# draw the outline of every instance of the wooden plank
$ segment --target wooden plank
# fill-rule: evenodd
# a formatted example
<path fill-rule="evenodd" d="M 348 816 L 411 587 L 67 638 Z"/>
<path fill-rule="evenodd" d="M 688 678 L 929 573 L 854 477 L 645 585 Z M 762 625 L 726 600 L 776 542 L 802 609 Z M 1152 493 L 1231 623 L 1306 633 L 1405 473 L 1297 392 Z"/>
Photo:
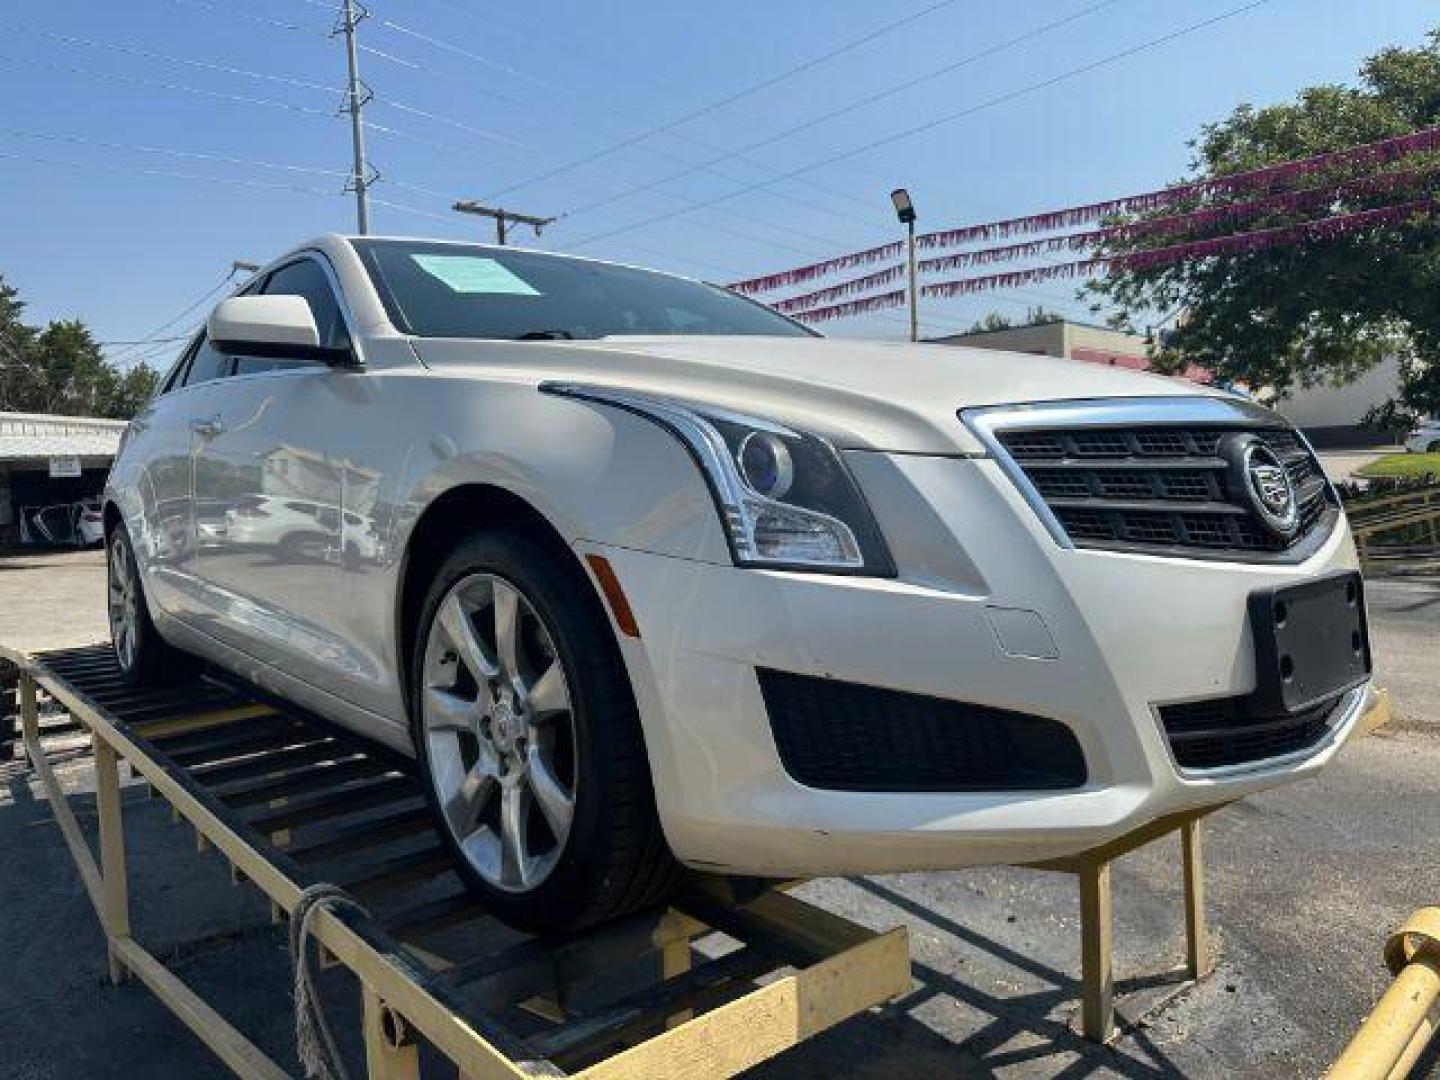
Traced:
<path fill-rule="evenodd" d="M 453 859 L 445 848 L 437 846 L 393 858 L 380 863 L 360 867 L 356 872 L 336 875 L 340 886 L 361 897 L 373 896 L 377 892 L 438 876 L 453 869 Z"/>
<path fill-rule="evenodd" d="M 238 761 L 198 766 L 186 770 L 202 785 L 219 784 L 267 776 L 279 776 L 300 767 L 331 761 L 339 762 L 359 756 L 357 751 L 330 738 L 310 733 L 301 737 L 309 740 L 281 747 L 272 751 L 256 753 Z"/>
<path fill-rule="evenodd" d="M 733 1076 L 864 1010 L 909 990 L 910 978 L 907 932 L 903 927 L 875 937 L 825 961 L 778 980 L 573 1075 L 584 1080 L 634 1080 L 663 1077 L 667 1080 L 709 1080 Z"/>
<path fill-rule="evenodd" d="M 286 849 L 291 858 L 302 864 L 320 861 L 382 845 L 392 841 L 434 832 L 433 817 L 428 807 L 424 805 L 383 818 L 373 818 L 345 827 L 303 844 L 292 844 Z"/>
<path fill-rule="evenodd" d="M 357 757 L 343 762 L 325 762 L 297 770 L 278 778 L 264 778 L 220 785 L 214 789 L 214 795 L 228 805 L 239 808 L 336 787 L 348 781 L 394 772 L 393 766 L 369 758 Z"/>
<path fill-rule="evenodd" d="M 366 987 L 362 989 L 363 1033 L 369 1080 L 420 1080 L 420 1070 L 418 1050 L 412 1039 L 408 1039 L 403 1020 L 383 1003 L 374 991 Z"/>
<path fill-rule="evenodd" d="M 199 731 L 273 713 L 273 709 L 265 705 L 248 704 L 192 715 L 180 715 L 136 725 L 136 732 L 147 739 L 154 739 L 183 732 Z"/>
<path fill-rule="evenodd" d="M 251 820 L 250 824 L 259 831 L 269 833 L 280 830 L 297 828 L 410 799 L 421 797 L 413 781 L 404 776 L 395 776 L 323 790 L 315 794 L 293 799 L 277 809 Z"/>
<path fill-rule="evenodd" d="M 530 1042 L 541 1053 L 552 1060 L 580 1056 L 589 1051 L 597 1051 L 651 1027 L 665 1024 L 668 1017 L 682 1011 L 690 1013 L 703 1006 L 703 999 L 719 992 L 729 991 L 735 984 L 749 982 L 777 969 L 774 959 L 744 946 L 724 956 L 705 962 L 671 978 L 631 993 L 590 1012 L 572 1017 L 559 1029 L 533 1037 Z"/>
<path fill-rule="evenodd" d="M 67 798 L 53 772 L 47 753 L 38 736 L 34 685 L 27 674 L 21 684 L 25 747 L 31 766 L 40 778 L 54 818 L 80 875 L 82 883 L 98 917 L 104 918 L 105 902 L 101 873 Z"/>
<path fill-rule="evenodd" d="M 102 922 L 106 933 L 110 978 L 113 985 L 123 982 L 125 969 L 113 944 L 117 938 L 131 935 L 125 843 L 116 754 L 110 746 L 97 738 L 94 747 L 103 894 Z"/>
<path fill-rule="evenodd" d="M 384 920 L 385 927 L 391 934 L 408 942 L 412 938 L 442 931 L 481 918 L 489 917 L 488 911 L 475 895 L 466 890 L 393 913 Z"/>
<path fill-rule="evenodd" d="M 1078 874 L 1080 893 L 1082 948 L 1082 1004 L 1081 1027 L 1084 1037 L 1098 1043 L 1108 1043 L 1114 1032 L 1113 926 L 1111 902 L 1110 867 L 1109 862 L 1097 862 L 1083 868 Z"/>
<path fill-rule="evenodd" d="M 1205 910 L 1203 852 L 1200 819 L 1181 825 L 1182 861 L 1184 886 L 1186 939 L 1187 945 L 1186 962 L 1187 974 L 1192 979 L 1199 980 L 1209 974 L 1213 965 L 1208 938 Z"/>
<path fill-rule="evenodd" d="M 197 995 L 183 982 L 131 938 L 122 936 L 114 942 L 117 953 L 125 968 L 136 976 L 228 1067 L 238 1076 L 250 1080 L 288 1080 L 290 1076 Z"/>

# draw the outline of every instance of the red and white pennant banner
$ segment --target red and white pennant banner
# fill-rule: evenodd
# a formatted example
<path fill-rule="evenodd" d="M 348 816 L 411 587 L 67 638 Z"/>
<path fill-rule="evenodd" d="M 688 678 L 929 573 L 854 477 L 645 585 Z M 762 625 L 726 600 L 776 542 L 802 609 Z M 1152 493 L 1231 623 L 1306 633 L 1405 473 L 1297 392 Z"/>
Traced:
<path fill-rule="evenodd" d="M 808 323 L 827 321 L 902 306 L 906 301 L 906 293 L 904 289 L 879 295 L 841 303 L 825 307 L 814 308 L 793 313 L 791 317 Z"/>
<path fill-rule="evenodd" d="M 1183 184 L 1145 193 L 1026 216 L 918 235 L 916 244 L 925 249 L 945 248 L 965 243 L 1058 230 L 1120 214 L 1140 213 L 1217 195 L 1266 191 L 1303 177 L 1320 175 L 1332 169 L 1385 164 L 1416 153 L 1440 149 L 1440 126 L 1405 135 L 1255 170 Z M 809 282 L 834 272 L 898 258 L 905 246 L 897 241 L 880 246 L 829 258 L 822 261 L 733 283 L 728 288 L 746 294 L 764 293 Z M 1141 229 L 1160 228 L 1161 219 L 1127 226 Z M 1222 206 L 1195 212 L 1216 215 L 1219 221 L 1227 210 Z M 988 261 L 1002 261 L 999 255 Z"/>
<path fill-rule="evenodd" d="M 1119 214 L 1143 212 L 1203 197 L 1263 190 L 1306 176 L 1312 176 L 1337 167 L 1368 166 L 1390 162 L 1414 153 L 1440 149 L 1440 126 L 1402 136 L 1246 172 L 1183 184 L 1155 191 L 1028 216 L 920 235 L 916 243 L 923 248 L 935 248 L 1020 234 L 1051 231 Z"/>
<path fill-rule="evenodd" d="M 745 294 L 768 292 L 794 285 L 802 284 L 835 271 L 868 265 L 898 257 L 905 247 L 902 242 L 897 241 L 863 251 L 838 256 L 815 263 L 728 285 L 729 290 Z"/>
<path fill-rule="evenodd" d="M 793 313 L 899 280 L 903 274 L 903 267 L 897 263 L 881 271 L 845 281 L 833 286 L 792 297 L 770 304 L 773 309 L 785 313 Z"/>
<path fill-rule="evenodd" d="M 930 273 L 1068 250 L 1081 250 L 1108 241 L 1125 241 L 1146 237 L 1177 236 L 1216 225 L 1237 223 L 1275 212 L 1296 211 L 1328 206 L 1338 199 L 1391 193 L 1413 187 L 1434 177 L 1435 169 L 1390 172 L 1337 184 L 1297 190 L 1242 203 L 1228 203 L 1188 213 L 1148 219 L 1101 229 L 964 252 L 922 260 L 917 264 L 921 273 Z"/>
<path fill-rule="evenodd" d="M 1041 281 L 1082 276 L 1118 269 L 1147 269 L 1205 257 L 1248 253 L 1286 244 L 1340 237 L 1380 225 L 1393 224 L 1433 213 L 1440 204 L 1440 199 L 1422 199 L 1398 205 L 1325 218 L 1319 220 L 1246 233 L 1212 238 L 1106 258 L 1092 259 L 990 275 L 963 278 L 922 286 L 921 295 L 927 297 L 954 297 L 993 289 L 1018 287 Z"/>

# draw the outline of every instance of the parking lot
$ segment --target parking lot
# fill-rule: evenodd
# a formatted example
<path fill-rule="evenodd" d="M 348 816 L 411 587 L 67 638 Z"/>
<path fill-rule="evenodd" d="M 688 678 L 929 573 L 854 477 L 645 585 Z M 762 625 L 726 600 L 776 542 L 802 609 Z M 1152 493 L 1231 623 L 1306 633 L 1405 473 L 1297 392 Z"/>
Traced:
<path fill-rule="evenodd" d="M 1111 1049 L 1084 1044 L 1067 1026 L 1077 1006 L 1080 946 L 1075 882 L 1066 875 L 1003 869 L 809 883 L 802 895 L 873 926 L 910 926 L 916 984 L 901 1001 L 822 1036 L 757 1071 L 767 1077 L 986 1075 L 1316 1076 L 1343 1046 L 1386 982 L 1379 951 L 1391 925 L 1440 894 L 1440 873 L 1429 838 L 1440 815 L 1440 706 L 1433 694 L 1435 656 L 1440 655 L 1440 579 L 1372 580 L 1369 594 L 1379 681 L 1393 692 L 1396 720 L 1350 747 L 1322 778 L 1246 800 L 1206 823 L 1209 909 L 1219 963 L 1210 979 L 1177 994 L 1169 992 L 1183 955 L 1178 843 L 1165 840 L 1120 861 L 1115 870 L 1115 941 L 1122 1011 L 1133 1023 Z M 9 960 L 0 993 L 9 1038 L 4 1073 L 15 1077 L 191 1077 L 228 1075 L 143 987 L 105 987 L 103 938 L 37 785 L 19 761 L 0 763 L 0 944 Z M 233 887 L 220 860 L 195 861 L 192 836 L 132 789 L 129 837 L 137 935 L 164 957 L 171 942 L 182 976 L 280 1061 L 293 1062 L 289 967 L 284 940 L 254 892 Z M 0 641 L 29 651 L 104 638 L 102 557 L 88 553 L 0 560 Z"/>

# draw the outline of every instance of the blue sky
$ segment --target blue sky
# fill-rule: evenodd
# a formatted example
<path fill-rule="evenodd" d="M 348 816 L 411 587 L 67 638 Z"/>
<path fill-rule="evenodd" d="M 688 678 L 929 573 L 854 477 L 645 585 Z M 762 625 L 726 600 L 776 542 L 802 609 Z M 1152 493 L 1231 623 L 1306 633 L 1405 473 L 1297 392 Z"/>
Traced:
<path fill-rule="evenodd" d="M 519 5 L 477 0 L 373 0 L 360 36 L 362 73 L 377 97 L 367 111 L 371 159 L 383 176 L 374 197 L 407 207 L 373 206 L 372 232 L 457 238 L 490 234 L 488 224 L 448 212 L 455 197 L 492 197 L 523 212 L 566 215 L 537 244 L 724 280 L 779 269 L 893 238 L 888 189 L 908 185 L 928 230 L 1147 190 L 1185 175 L 1188 137 L 1241 102 L 1272 103 L 1313 82 L 1350 80 L 1363 57 L 1388 44 L 1417 45 L 1440 17 L 1422 0 L 1277 0 L 1031 93 L 1024 89 L 1245 4 L 1246 0 L 827 1 L 733 0 L 723 5 L 545 0 Z M 345 72 L 343 47 L 327 35 L 338 0 L 6 0 L 0 15 L 0 272 L 23 291 L 32 318 L 83 317 L 104 341 L 146 337 L 221 280 L 233 258 L 265 261 L 316 232 L 354 229 L 354 201 L 339 194 L 350 159 L 349 125 L 335 113 Z M 1084 315 L 1068 282 L 1050 282 L 1029 290 L 925 304 L 924 331 L 943 333 L 994 309 L 1018 315 L 1033 302 Z M 733 158 L 725 155 L 1074 14 L 1075 19 L 910 89 Z M 833 59 L 657 134 L 639 137 L 912 15 L 913 20 Z M 827 333 L 899 336 L 905 327 L 900 313 L 826 325 Z M 882 138 L 979 105 L 970 115 L 859 153 Z"/>

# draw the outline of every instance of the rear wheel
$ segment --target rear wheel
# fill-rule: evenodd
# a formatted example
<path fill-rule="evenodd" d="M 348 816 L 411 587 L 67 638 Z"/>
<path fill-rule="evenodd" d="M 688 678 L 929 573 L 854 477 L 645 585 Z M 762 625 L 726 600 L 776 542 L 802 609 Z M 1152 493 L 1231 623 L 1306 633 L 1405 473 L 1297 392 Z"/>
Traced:
<path fill-rule="evenodd" d="M 499 917 L 519 928 L 540 932 L 567 930 L 612 918 L 663 898 L 679 875 L 660 831 L 636 708 L 609 625 L 586 577 L 566 554 L 536 536 L 497 530 L 468 538 L 450 554 L 433 581 L 421 614 L 412 665 L 412 730 L 428 798 L 462 875 Z"/>
<path fill-rule="evenodd" d="M 121 675 L 126 682 L 134 685 L 176 680 L 193 675 L 199 664 L 195 658 L 167 644 L 156 630 L 147 605 L 131 540 L 123 522 L 112 527 L 107 539 L 107 611 L 112 642 Z"/>
<path fill-rule="evenodd" d="M 1430 443 L 1427 448 L 1427 453 L 1440 453 L 1440 440 L 1437 440 Z"/>

